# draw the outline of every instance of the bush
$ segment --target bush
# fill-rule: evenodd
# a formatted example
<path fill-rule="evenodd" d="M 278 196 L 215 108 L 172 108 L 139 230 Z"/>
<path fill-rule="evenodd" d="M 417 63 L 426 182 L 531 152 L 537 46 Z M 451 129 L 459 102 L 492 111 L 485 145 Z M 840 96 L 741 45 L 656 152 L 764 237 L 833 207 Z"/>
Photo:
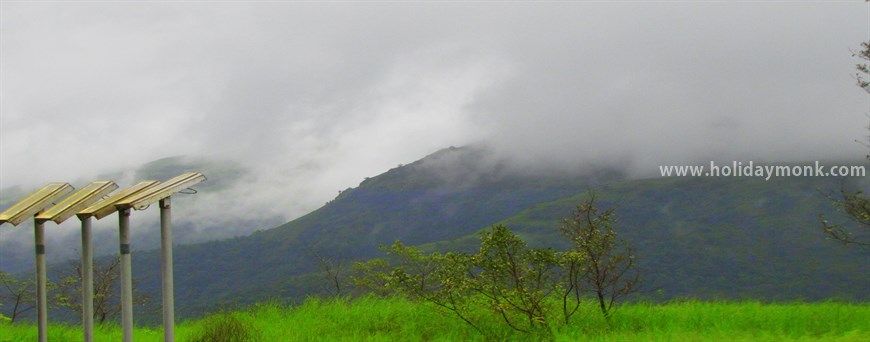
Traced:
<path fill-rule="evenodd" d="M 259 334 L 251 325 L 241 320 L 234 315 L 226 313 L 222 313 L 208 317 L 202 321 L 200 329 L 190 339 L 190 341 L 197 342 L 235 342 L 256 341 Z"/>
<path fill-rule="evenodd" d="M 634 254 L 626 242 L 618 238 L 614 229 L 615 214 L 613 209 L 598 210 L 593 197 L 581 203 L 573 215 L 563 221 L 560 231 L 572 245 L 569 250 L 558 252 L 549 248 L 532 248 L 520 237 L 504 225 L 496 225 L 482 232 L 479 250 L 474 254 L 459 252 L 425 253 L 418 248 L 407 246 L 398 241 L 384 249 L 388 257 L 356 264 L 355 285 L 378 294 L 398 294 L 412 299 L 429 302 L 449 311 L 481 333 L 491 338 L 496 337 L 485 330 L 482 320 L 497 318 L 514 330 L 532 334 L 551 335 L 554 327 L 571 324 L 571 319 L 578 311 L 585 297 L 590 294 L 597 299 L 601 313 L 608 323 L 614 303 L 637 290 L 638 278 Z M 561 306 L 562 318 L 558 323 L 552 318 Z"/>
<path fill-rule="evenodd" d="M 374 293 L 395 293 L 416 300 L 427 301 L 449 311 L 483 334 L 493 338 L 492 333 L 483 328 L 481 313 L 487 312 L 514 330 L 529 333 L 550 333 L 548 314 L 551 308 L 544 302 L 558 284 L 557 254 L 553 250 L 529 248 L 523 240 L 504 226 L 496 225 L 482 233 L 480 250 L 473 255 L 459 252 L 437 253 L 425 253 L 414 247 L 407 246 L 398 241 L 386 249 L 391 261 L 379 259 L 357 264 L 357 270 L 362 274 L 355 278 L 356 285 L 372 289 Z"/>

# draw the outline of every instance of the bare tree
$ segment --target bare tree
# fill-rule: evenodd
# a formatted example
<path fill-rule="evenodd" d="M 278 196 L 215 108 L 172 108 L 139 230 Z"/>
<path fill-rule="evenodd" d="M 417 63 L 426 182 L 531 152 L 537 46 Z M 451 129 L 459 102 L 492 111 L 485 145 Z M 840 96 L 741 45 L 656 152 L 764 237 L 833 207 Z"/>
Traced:
<path fill-rule="evenodd" d="M 853 52 L 853 57 L 859 58 L 860 60 L 856 65 L 856 73 L 855 77 L 858 86 L 868 92 L 870 92 L 870 81 L 867 80 L 870 78 L 870 65 L 867 64 L 870 62 L 870 41 L 861 43 L 861 49 L 856 52 Z"/>
<path fill-rule="evenodd" d="M 577 253 L 574 257 L 565 260 L 575 259 L 574 269 L 567 274 L 568 289 L 563 295 L 563 308 L 567 320 L 573 312 L 568 308 L 567 299 L 573 292 L 576 297 L 582 287 L 591 288 L 597 299 L 602 314 L 609 320 L 611 309 L 616 301 L 635 291 L 639 280 L 635 257 L 631 248 L 624 240 L 618 239 L 613 227 L 616 220 L 614 208 L 601 211 L 596 205 L 594 192 L 589 199 L 578 205 L 572 216 L 563 220 L 560 231 L 572 244 L 571 252 Z"/>
<path fill-rule="evenodd" d="M 94 296 L 93 308 L 94 318 L 97 322 L 102 323 L 108 319 L 117 316 L 120 312 L 120 292 L 116 289 L 120 275 L 120 260 L 117 256 L 102 262 L 95 263 L 93 272 Z M 71 260 L 68 273 L 61 278 L 54 299 L 58 306 L 64 307 L 81 314 L 82 310 L 81 295 L 82 269 L 80 263 Z M 134 287 L 133 305 L 143 305 L 148 302 L 148 298 L 136 292 Z"/>
<path fill-rule="evenodd" d="M 824 233 L 830 238 L 848 245 L 870 246 L 870 242 L 865 237 L 870 230 L 870 201 L 862 191 L 850 191 L 844 188 L 837 194 L 826 194 L 837 209 L 845 213 L 857 228 L 857 234 L 855 229 L 850 229 L 841 223 L 832 223 L 823 215 L 819 215 Z M 858 86 L 870 94 L 870 56 L 870 41 L 861 43 L 861 49 L 853 53 L 853 57 L 857 57 L 860 61 L 856 65 L 856 81 Z M 870 149 L 870 134 L 865 141 L 856 141 Z M 865 157 L 870 161 L 870 153 Z"/>
<path fill-rule="evenodd" d="M 837 209 L 845 213 L 849 218 L 853 225 L 859 227 L 859 234 L 870 231 L 870 200 L 860 191 L 849 191 L 841 188 L 839 195 L 828 194 L 827 196 Z M 820 215 L 819 218 L 822 224 L 823 230 L 828 237 L 847 245 L 870 246 L 870 241 L 866 241 L 861 235 L 857 236 L 854 231 L 849 229 L 842 223 L 831 223 L 824 215 Z"/>
<path fill-rule="evenodd" d="M 344 276 L 343 272 L 345 268 L 343 264 L 335 258 L 326 256 L 322 253 L 314 249 L 309 249 L 308 252 L 318 263 L 318 267 L 324 274 L 324 276 L 328 284 L 327 288 L 332 296 L 343 296 L 344 280 Z"/>
<path fill-rule="evenodd" d="M 2 286 L 2 294 L 0 294 L 0 303 L 9 306 L 8 315 L 12 324 L 20 315 L 33 309 L 36 307 L 35 282 L 31 279 L 18 279 L 8 273 L 0 271 L 0 286 Z"/>

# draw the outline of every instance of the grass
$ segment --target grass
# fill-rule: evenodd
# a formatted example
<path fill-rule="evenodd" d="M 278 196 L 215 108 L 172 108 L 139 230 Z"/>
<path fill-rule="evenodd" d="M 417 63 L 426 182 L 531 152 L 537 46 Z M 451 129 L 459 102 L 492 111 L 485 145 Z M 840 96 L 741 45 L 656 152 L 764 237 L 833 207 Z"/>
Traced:
<path fill-rule="evenodd" d="M 596 341 L 725 340 L 733 341 L 798 340 L 870 341 L 870 304 L 852 304 L 835 302 L 764 304 L 757 302 L 719 302 L 681 301 L 662 304 L 638 303 L 622 305 L 614 312 L 610 328 L 590 303 L 583 308 L 583 313 L 570 324 L 554 328 L 553 335 L 559 341 L 590 340 Z M 310 299 L 301 305 L 289 307 L 276 304 L 260 304 L 246 310 L 214 314 L 204 318 L 179 323 L 175 328 L 178 341 L 283 341 L 334 340 L 344 341 L 447 340 L 484 340 L 483 336 L 458 319 L 431 306 L 396 298 L 363 297 L 356 299 Z M 14 324 L 0 323 L 0 341 L 28 341 L 36 339 L 36 327 L 30 323 Z M 76 341 L 82 339 L 80 327 L 53 323 L 49 328 L 49 341 Z M 486 329 L 499 333 L 498 339 L 529 340 L 535 337 L 511 331 L 497 320 L 482 323 Z M 118 341 L 121 337 L 119 326 L 112 324 L 96 327 L 95 341 Z M 135 331 L 135 341 L 162 341 L 161 328 L 138 327 Z"/>

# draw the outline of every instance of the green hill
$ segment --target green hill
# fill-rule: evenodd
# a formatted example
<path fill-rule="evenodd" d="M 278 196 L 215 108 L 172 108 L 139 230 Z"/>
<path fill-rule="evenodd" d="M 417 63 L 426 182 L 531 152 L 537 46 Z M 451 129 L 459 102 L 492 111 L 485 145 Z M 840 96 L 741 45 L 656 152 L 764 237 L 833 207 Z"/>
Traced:
<path fill-rule="evenodd" d="M 792 178 L 765 180 L 745 178 L 660 178 L 609 184 L 598 188 L 596 198 L 602 207 L 616 207 L 619 222 L 618 233 L 635 247 L 642 273 L 645 297 L 660 298 L 688 297 L 712 299 L 754 298 L 768 300 L 817 300 L 835 298 L 867 301 L 870 295 L 866 286 L 870 281 L 870 275 L 867 271 L 868 249 L 848 248 L 836 242 L 826 240 L 818 225 L 818 213 L 824 213 L 837 217 L 820 191 L 838 189 L 841 183 L 831 178 Z M 556 230 L 560 218 L 568 216 L 579 202 L 588 196 L 587 192 L 553 201 L 536 205 L 500 222 L 510 227 L 533 245 L 558 247 L 567 246 Z M 462 238 L 428 244 L 429 249 L 476 249 L 478 239 L 475 233 Z"/>
<path fill-rule="evenodd" d="M 621 178 L 620 173 L 608 169 L 570 177 L 554 175 L 544 177 L 521 174 L 508 169 L 502 162 L 491 158 L 487 150 L 478 148 L 452 148 L 442 150 L 411 164 L 402 166 L 363 181 L 359 187 L 343 191 L 337 198 L 311 213 L 273 229 L 257 232 L 247 237 L 183 246 L 175 250 L 175 270 L 176 296 L 184 299 L 177 302 L 180 315 L 197 315 L 221 303 L 250 303 L 271 298 L 301 298 L 317 289 L 291 280 L 295 277 L 319 271 L 312 255 L 316 253 L 344 260 L 361 260 L 379 255 L 379 246 L 398 239 L 417 244 L 456 238 L 475 232 L 481 227 L 509 216 L 538 203 L 550 201 L 583 191 L 590 186 Z M 134 268 L 141 279 L 138 286 L 143 292 L 159 294 L 159 257 L 156 251 L 138 252 L 134 257 Z"/>
<path fill-rule="evenodd" d="M 365 180 L 356 188 L 348 189 L 324 206 L 291 222 L 243 237 L 179 246 L 175 249 L 175 280 L 177 316 L 191 318 L 227 305 L 244 305 L 270 299 L 297 301 L 323 290 L 326 282 L 319 274 L 315 253 L 347 262 L 380 256 L 379 246 L 399 240 L 433 249 L 468 249 L 476 247 L 478 230 L 495 223 L 505 223 L 535 245 L 559 247 L 565 245 L 555 233 L 559 218 L 566 217 L 591 187 L 597 190 L 602 205 L 617 207 L 619 233 L 636 247 L 644 282 L 640 296 L 655 300 L 679 297 L 775 300 L 815 300 L 832 298 L 866 300 L 870 297 L 866 284 L 870 283 L 866 269 L 867 249 L 848 248 L 825 239 L 819 228 L 817 215 L 823 213 L 838 221 L 844 220 L 819 191 L 840 189 L 841 183 L 832 178 L 786 178 L 767 181 L 750 178 L 669 178 L 627 180 L 621 172 L 605 168 L 590 169 L 579 175 L 522 171 L 512 167 L 481 148 L 449 148 Z M 159 252 L 152 250 L 134 252 L 134 272 L 138 289 L 155 299 L 153 305 L 159 305 L 160 291 Z M 141 323 L 158 322 L 159 310 L 137 307 L 136 317 Z M 149 167 L 159 174 L 166 160 Z"/>
<path fill-rule="evenodd" d="M 817 214 L 823 213 L 842 220 L 819 191 L 839 189 L 840 183 L 834 178 L 786 178 L 767 181 L 749 178 L 678 178 L 626 180 L 617 172 L 605 169 L 572 177 L 517 172 L 479 148 L 450 148 L 369 179 L 307 215 L 280 226 L 244 237 L 184 246 L 175 250 L 177 308 L 181 317 L 190 317 L 230 304 L 242 305 L 269 299 L 297 300 L 322 290 L 326 281 L 319 277 L 314 252 L 340 260 L 359 260 L 381 255 L 378 246 L 400 240 L 410 244 L 427 244 L 433 248 L 473 248 L 478 230 L 494 223 L 504 222 L 538 245 L 561 246 L 555 228 L 559 218 L 566 216 L 589 188 L 597 187 L 604 205 L 618 205 L 621 234 L 636 246 L 645 280 L 642 296 L 652 299 L 682 297 L 715 298 L 751 298 L 767 300 L 840 298 L 867 300 L 866 250 L 849 249 L 825 239 L 818 226 Z M 133 256 L 140 290 L 159 295 L 158 252 L 146 250 Z"/>

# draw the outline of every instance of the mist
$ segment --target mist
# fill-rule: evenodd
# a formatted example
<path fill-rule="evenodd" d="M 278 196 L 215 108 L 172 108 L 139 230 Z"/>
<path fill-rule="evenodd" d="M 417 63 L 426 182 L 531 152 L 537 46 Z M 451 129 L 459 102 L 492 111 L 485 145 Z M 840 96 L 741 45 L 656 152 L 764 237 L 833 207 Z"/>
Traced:
<path fill-rule="evenodd" d="M 573 171 L 594 164 L 616 165 L 635 175 L 652 175 L 658 165 L 710 160 L 782 161 L 862 158 L 866 149 L 853 141 L 866 135 L 868 96 L 855 86 L 853 49 L 870 38 L 866 3 L 650 3 L 594 3 L 500 3 L 473 5 L 450 4 L 104 3 L 2 3 L 0 15 L 0 189 L 28 189 L 49 181 L 79 181 L 78 186 L 98 175 L 132 170 L 158 158 L 181 155 L 243 164 L 246 172 L 223 191 L 200 196 L 180 221 L 193 227 L 224 226 L 228 229 L 209 237 L 227 237 L 273 226 L 312 211 L 346 188 L 357 186 L 362 180 L 446 147 L 483 143 L 519 169 Z M 13 233 L 1 227 L 4 241 L 28 241 L 25 233 Z M 68 222 L 56 239 L 72 239 L 76 224 Z"/>

